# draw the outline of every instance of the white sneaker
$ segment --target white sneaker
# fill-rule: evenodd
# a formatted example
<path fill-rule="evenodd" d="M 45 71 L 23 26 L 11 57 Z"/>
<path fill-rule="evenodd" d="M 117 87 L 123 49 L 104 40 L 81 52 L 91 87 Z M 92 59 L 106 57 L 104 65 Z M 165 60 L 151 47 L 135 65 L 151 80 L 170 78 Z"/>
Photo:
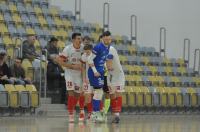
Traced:
<path fill-rule="evenodd" d="M 74 114 L 70 114 L 69 117 L 69 123 L 74 123 Z"/>
<path fill-rule="evenodd" d="M 97 112 L 96 117 L 96 122 L 102 123 L 104 120 L 104 119 L 101 112 Z"/>

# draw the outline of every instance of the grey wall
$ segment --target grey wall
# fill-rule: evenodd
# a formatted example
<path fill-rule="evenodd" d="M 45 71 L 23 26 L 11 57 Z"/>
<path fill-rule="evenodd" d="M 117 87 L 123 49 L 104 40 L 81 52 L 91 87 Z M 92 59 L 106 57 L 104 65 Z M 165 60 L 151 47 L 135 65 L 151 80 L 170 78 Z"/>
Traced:
<path fill-rule="evenodd" d="M 159 39 L 159 28 L 163 26 L 167 28 L 167 56 L 177 58 L 182 57 L 183 47 L 183 38 L 190 38 L 192 46 L 191 49 L 191 53 L 192 65 L 193 63 L 193 52 L 195 48 L 200 48 L 200 10 L 199 6 L 200 4 L 200 0 L 82 0 L 82 18 L 87 22 L 97 22 L 102 24 L 103 4 L 105 2 L 111 3 L 111 16 L 110 20 L 111 30 L 114 34 L 128 35 L 129 37 L 130 31 L 130 15 L 134 14 L 138 16 L 138 44 L 144 46 L 154 46 L 158 51 L 159 45 L 158 47 Z M 58 5 L 61 9 L 66 10 L 70 10 L 74 12 L 74 0 L 51 0 L 52 5 Z"/>

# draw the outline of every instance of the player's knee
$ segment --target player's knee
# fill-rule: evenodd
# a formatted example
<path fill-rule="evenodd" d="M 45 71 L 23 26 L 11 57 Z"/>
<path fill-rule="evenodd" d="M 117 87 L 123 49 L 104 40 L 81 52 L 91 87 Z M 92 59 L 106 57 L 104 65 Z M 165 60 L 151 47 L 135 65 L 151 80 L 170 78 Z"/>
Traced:
<path fill-rule="evenodd" d="M 93 99 L 97 100 L 101 100 L 103 95 L 103 93 L 102 89 L 96 89 L 95 88 L 94 93 Z"/>

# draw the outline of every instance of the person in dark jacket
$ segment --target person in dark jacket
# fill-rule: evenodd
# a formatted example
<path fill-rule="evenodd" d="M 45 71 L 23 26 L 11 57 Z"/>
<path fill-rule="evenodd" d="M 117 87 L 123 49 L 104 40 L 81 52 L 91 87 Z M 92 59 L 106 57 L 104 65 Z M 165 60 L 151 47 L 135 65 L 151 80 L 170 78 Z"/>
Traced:
<path fill-rule="evenodd" d="M 15 79 L 15 84 L 20 84 L 24 85 L 27 84 L 31 84 L 31 79 L 30 78 L 26 78 L 25 75 L 25 71 L 21 64 L 22 63 L 22 59 L 20 58 L 16 58 L 15 61 L 14 65 L 11 67 L 11 71 L 14 81 Z"/>
<path fill-rule="evenodd" d="M 10 69 L 6 63 L 6 51 L 4 50 L 0 50 L 0 84 L 4 84 L 2 85 L 7 84 L 14 84 L 14 79 L 13 81 Z"/>
<path fill-rule="evenodd" d="M 38 57 L 39 57 L 39 55 L 36 51 L 34 44 L 35 44 L 36 38 L 34 35 L 30 34 L 27 36 L 27 40 L 24 41 L 22 45 L 23 60 L 24 59 L 30 59 L 28 60 L 32 61 Z"/>

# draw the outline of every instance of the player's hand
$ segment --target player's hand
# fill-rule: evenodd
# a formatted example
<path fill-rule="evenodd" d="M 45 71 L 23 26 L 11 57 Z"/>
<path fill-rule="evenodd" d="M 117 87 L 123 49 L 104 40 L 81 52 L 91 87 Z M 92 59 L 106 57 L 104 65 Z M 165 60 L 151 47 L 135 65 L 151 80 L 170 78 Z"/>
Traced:
<path fill-rule="evenodd" d="M 95 72 L 94 75 L 96 77 L 97 77 L 101 76 L 99 72 Z"/>

